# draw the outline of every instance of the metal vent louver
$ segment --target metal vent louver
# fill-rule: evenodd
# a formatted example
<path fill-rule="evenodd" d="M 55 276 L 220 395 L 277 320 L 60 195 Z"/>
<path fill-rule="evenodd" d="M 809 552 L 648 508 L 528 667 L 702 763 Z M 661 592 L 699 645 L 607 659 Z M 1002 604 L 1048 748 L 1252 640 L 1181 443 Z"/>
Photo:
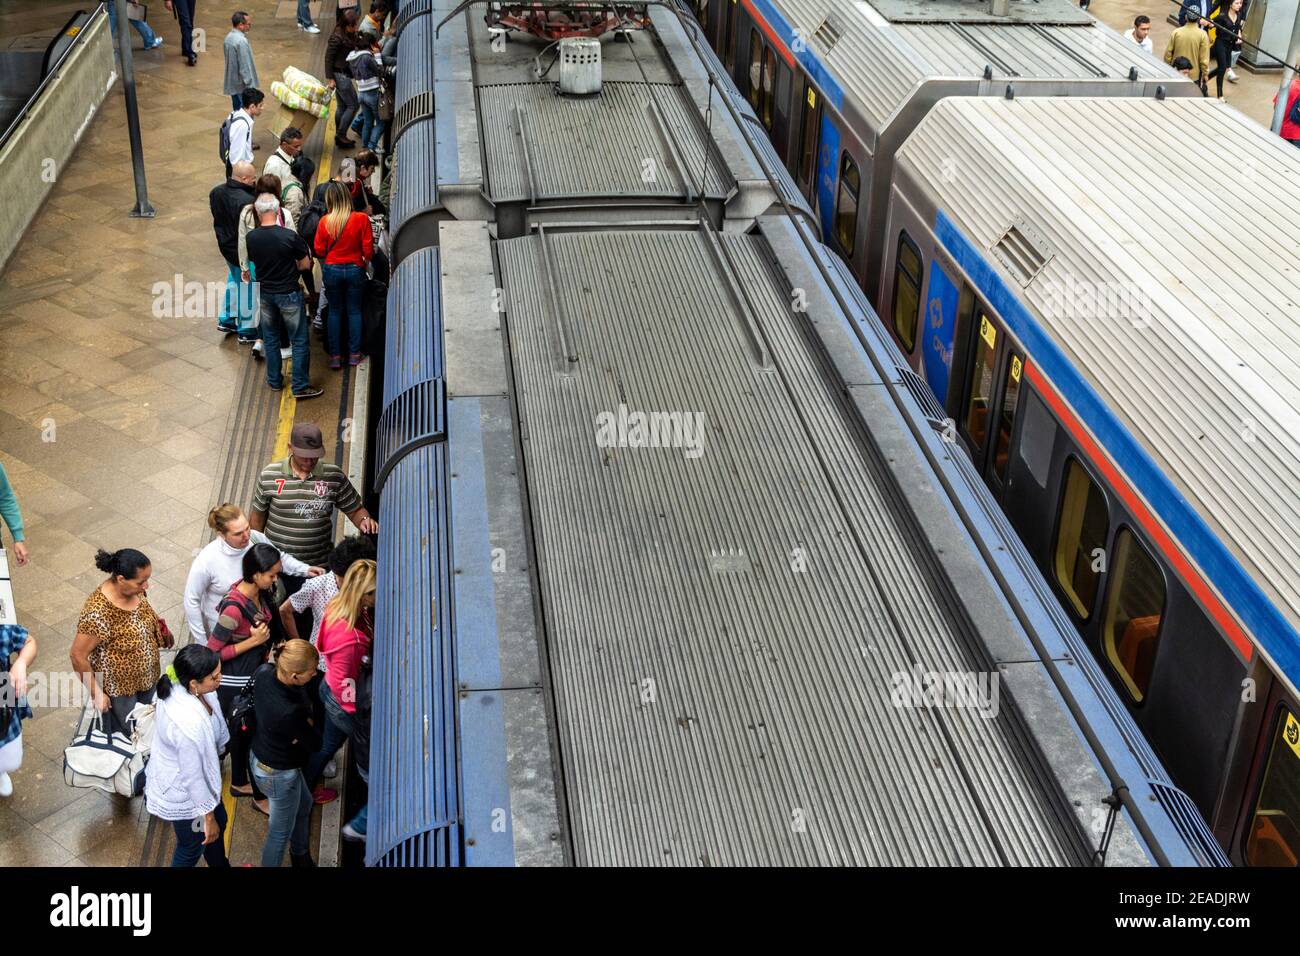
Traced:
<path fill-rule="evenodd" d="M 399 38 L 406 25 L 417 16 L 428 14 L 431 9 L 431 0 L 408 0 L 402 7 L 395 21 L 394 26 L 395 33 Z"/>
<path fill-rule="evenodd" d="M 912 369 L 902 366 L 896 366 L 896 370 L 902 382 L 915 400 L 923 413 L 932 423 L 943 424 L 947 417 L 944 409 L 940 406 L 936 397 L 927 382 L 915 373 Z"/>
<path fill-rule="evenodd" d="M 813 42 L 822 49 L 824 53 L 829 53 L 839 41 L 843 34 L 843 27 L 836 16 L 829 12 L 813 35 Z"/>
<path fill-rule="evenodd" d="M 1008 268 L 1023 286 L 1027 286 L 1042 269 L 1054 254 L 1040 233 L 1021 217 L 1017 217 L 992 248 L 993 254 Z"/>
<path fill-rule="evenodd" d="M 434 114 L 433 105 L 433 94 L 429 91 L 423 91 L 415 94 L 398 108 L 394 114 L 392 142 L 395 145 L 405 130 L 412 124 L 421 120 L 432 118 Z"/>
<path fill-rule="evenodd" d="M 1201 859 L 1202 865 L 1224 867 L 1231 866 L 1231 862 L 1224 853 L 1193 802 L 1183 791 L 1173 786 L 1156 781 L 1148 782 L 1157 799 L 1174 819 L 1176 826 L 1187 842 L 1189 849 Z"/>
<path fill-rule="evenodd" d="M 374 485 L 376 493 L 381 492 L 386 479 L 397 463 L 413 450 L 424 445 L 445 440 L 445 413 L 446 401 L 445 386 L 442 379 L 418 382 L 391 401 L 381 415 L 374 437 L 375 445 L 375 474 Z"/>

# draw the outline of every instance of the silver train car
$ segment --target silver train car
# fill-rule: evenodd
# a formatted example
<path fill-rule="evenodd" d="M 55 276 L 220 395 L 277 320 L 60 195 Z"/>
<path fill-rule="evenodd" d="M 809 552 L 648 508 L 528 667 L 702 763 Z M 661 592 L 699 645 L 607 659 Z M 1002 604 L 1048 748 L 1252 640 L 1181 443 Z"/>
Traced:
<path fill-rule="evenodd" d="M 1023 101 L 943 101 L 917 129 L 897 155 L 887 232 L 892 254 L 881 277 L 894 338 L 943 404 L 957 435 L 1172 777 L 1194 798 L 1236 863 L 1295 866 L 1300 858 L 1300 353 L 1295 290 L 1300 157 L 1291 146 L 1225 105 L 1205 100 Z M 1190 183 L 1184 161 L 1190 143 L 1207 144 L 1239 184 L 1225 193 Z M 1208 267 L 1201 239 L 1167 214 L 1190 203 L 1225 231 Z M 935 174 L 954 153 L 967 158 L 953 176 Z"/>

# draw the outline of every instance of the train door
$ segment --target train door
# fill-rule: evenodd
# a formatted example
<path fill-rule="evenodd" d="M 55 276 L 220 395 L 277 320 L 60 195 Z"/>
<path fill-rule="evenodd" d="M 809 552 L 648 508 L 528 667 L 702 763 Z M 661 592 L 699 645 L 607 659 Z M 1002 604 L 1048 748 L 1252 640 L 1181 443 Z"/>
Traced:
<path fill-rule="evenodd" d="M 737 26 L 739 18 L 739 5 L 738 0 L 723 0 L 724 6 L 722 32 L 722 57 L 724 65 L 735 81 L 739 80 L 735 72 L 737 37 Z"/>
<path fill-rule="evenodd" d="M 1246 797 L 1231 852 L 1234 862 L 1252 866 L 1271 866 L 1296 867 L 1300 862 L 1300 709 L 1295 698 L 1285 691 L 1281 681 L 1274 681 L 1267 705 L 1268 716 L 1260 732 L 1250 785 L 1245 792 Z"/>
<path fill-rule="evenodd" d="M 801 193 L 811 201 L 815 201 L 815 191 L 819 129 L 821 117 L 821 109 L 818 94 L 810 80 L 806 80 L 799 113 L 798 145 L 793 154 L 791 170 Z"/>

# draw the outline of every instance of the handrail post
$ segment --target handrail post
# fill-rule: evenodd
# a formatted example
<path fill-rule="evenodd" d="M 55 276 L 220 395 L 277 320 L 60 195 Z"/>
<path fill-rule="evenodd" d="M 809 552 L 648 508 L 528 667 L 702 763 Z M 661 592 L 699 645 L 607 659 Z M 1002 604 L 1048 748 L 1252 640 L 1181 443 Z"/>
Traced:
<path fill-rule="evenodd" d="M 117 0 L 113 7 L 117 23 L 117 44 L 120 57 L 136 195 L 136 204 L 129 215 L 133 218 L 154 218 L 156 214 L 148 199 L 142 151 L 142 145 L 131 46 L 129 22 L 125 0 Z"/>

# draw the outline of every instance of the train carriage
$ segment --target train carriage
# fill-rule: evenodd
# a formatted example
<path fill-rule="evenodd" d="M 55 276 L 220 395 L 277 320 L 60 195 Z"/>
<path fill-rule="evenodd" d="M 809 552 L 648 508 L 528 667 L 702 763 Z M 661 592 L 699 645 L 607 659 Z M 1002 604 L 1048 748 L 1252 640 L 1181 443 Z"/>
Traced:
<path fill-rule="evenodd" d="M 897 155 L 885 241 L 890 254 L 880 278 L 895 341 L 916 340 L 908 358 L 951 416 L 953 436 L 970 455 L 1154 748 L 1239 863 L 1295 865 L 1300 854 L 1300 736 L 1296 690 L 1300 666 L 1300 348 L 1296 335 L 1297 208 L 1300 159 L 1295 150 L 1225 105 L 1198 100 L 1035 100 L 947 99 L 932 110 Z M 1225 190 L 1187 166 L 1187 157 L 1209 144 L 1233 183 Z M 1205 222 L 1217 236 L 1207 257 Z"/>

